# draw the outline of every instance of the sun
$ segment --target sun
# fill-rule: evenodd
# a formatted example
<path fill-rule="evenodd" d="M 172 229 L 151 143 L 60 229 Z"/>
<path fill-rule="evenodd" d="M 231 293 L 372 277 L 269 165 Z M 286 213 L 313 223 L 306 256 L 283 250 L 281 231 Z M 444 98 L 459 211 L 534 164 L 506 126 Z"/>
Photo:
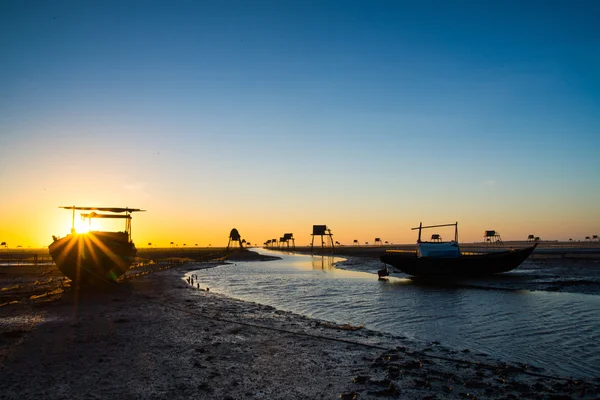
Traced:
<path fill-rule="evenodd" d="M 100 229 L 100 225 L 96 220 L 92 219 L 91 224 L 90 223 L 88 219 L 76 219 L 75 224 L 75 229 L 77 233 L 82 234 L 87 233 L 91 231 L 97 231 Z"/>
<path fill-rule="evenodd" d="M 75 228 L 76 232 L 80 234 L 89 232 L 90 231 L 90 227 L 87 221 L 81 220 L 75 221 Z"/>

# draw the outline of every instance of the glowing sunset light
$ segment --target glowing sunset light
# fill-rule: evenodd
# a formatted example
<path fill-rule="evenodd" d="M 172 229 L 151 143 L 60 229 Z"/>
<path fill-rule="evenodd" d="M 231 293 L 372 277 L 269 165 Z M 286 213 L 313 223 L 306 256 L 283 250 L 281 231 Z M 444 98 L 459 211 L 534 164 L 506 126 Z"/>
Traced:
<path fill-rule="evenodd" d="M 437 2 L 434 8 L 417 2 L 334 4 L 277 2 L 261 7 L 220 7 L 194 1 L 172 8 L 165 3 L 144 3 L 142 14 L 135 5 L 57 2 L 29 5 L 18 1 L 0 7 L 0 44 L 4 60 L 0 83 L 0 241 L 34 247 L 48 246 L 53 235 L 65 236 L 70 230 L 70 215 L 56 207 L 67 204 L 143 207 L 149 211 L 132 219 L 133 242 L 169 248 L 170 243 L 226 246 L 231 228 L 237 228 L 245 240 L 256 244 L 292 231 L 298 243 L 309 243 L 312 224 L 327 224 L 340 244 L 372 242 L 375 237 L 391 243 L 415 243 L 411 226 L 459 222 L 461 241 L 482 241 L 484 229 L 501 231 L 503 240 L 525 240 L 531 232 L 545 240 L 569 240 L 598 232 L 600 189 L 600 88 L 597 80 L 599 39 L 594 14 L 583 7 L 527 5 L 516 7 L 510 2 L 474 2 L 465 10 L 453 2 Z M 122 230 L 122 224 L 102 221 L 91 230 Z M 87 221 L 76 221 L 77 232 L 87 232 Z"/>
<path fill-rule="evenodd" d="M 77 233 L 86 233 L 91 231 L 95 231 L 102 230 L 102 226 L 101 225 L 97 220 L 93 219 L 92 219 L 91 223 L 86 219 L 76 219 L 75 222 L 75 229 Z"/>

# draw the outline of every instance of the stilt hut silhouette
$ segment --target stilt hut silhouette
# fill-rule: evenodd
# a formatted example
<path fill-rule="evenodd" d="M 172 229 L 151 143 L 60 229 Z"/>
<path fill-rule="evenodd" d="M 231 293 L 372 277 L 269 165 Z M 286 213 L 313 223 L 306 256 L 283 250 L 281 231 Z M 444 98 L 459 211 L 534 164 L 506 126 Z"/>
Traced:
<path fill-rule="evenodd" d="M 431 238 L 431 242 L 442 242 L 442 237 L 438 234 L 432 234 Z"/>
<path fill-rule="evenodd" d="M 355 246 L 359 246 L 359 241 L 355 239 L 353 242 L 353 243 Z"/>
<path fill-rule="evenodd" d="M 295 249 L 295 241 L 293 235 L 293 233 L 285 233 L 283 237 L 280 239 L 280 243 L 285 243 L 288 249 L 290 246 L 290 240 L 292 243 L 292 248 Z"/>
<path fill-rule="evenodd" d="M 381 247 L 382 243 L 382 242 L 380 238 L 375 238 L 374 243 L 375 246 L 379 244 Z"/>
<path fill-rule="evenodd" d="M 238 244 L 239 248 L 243 248 L 243 243 L 240 235 L 237 229 L 233 228 L 230 233 L 228 242 L 227 249 L 234 246 L 236 242 Z"/>
<path fill-rule="evenodd" d="M 531 235 L 528 235 L 527 242 L 534 242 L 535 240 L 535 236 L 533 234 L 529 234 Z"/>
<path fill-rule="evenodd" d="M 325 246 L 325 242 L 324 237 L 329 237 L 328 244 L 330 244 L 332 249 L 334 249 L 334 243 L 332 238 L 332 234 L 330 229 L 328 229 L 326 225 L 313 225 L 313 229 L 311 245 L 311 251 L 313 250 L 314 244 L 314 240 L 315 236 L 320 236 L 321 238 L 321 244 L 323 249 Z"/>
<path fill-rule="evenodd" d="M 501 244 L 503 243 L 501 238 L 500 233 L 494 230 L 486 230 L 484 233 L 484 240 L 486 243 L 495 244 Z"/>

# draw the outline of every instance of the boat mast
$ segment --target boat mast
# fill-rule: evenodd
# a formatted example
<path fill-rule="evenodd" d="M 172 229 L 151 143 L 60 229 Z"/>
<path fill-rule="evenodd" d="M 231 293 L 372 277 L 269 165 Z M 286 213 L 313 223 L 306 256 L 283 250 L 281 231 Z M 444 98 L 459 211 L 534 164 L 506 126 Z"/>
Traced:
<path fill-rule="evenodd" d="M 458 223 L 456 220 L 455 225 L 455 242 L 458 243 Z"/>
<path fill-rule="evenodd" d="M 75 232 L 74 224 L 75 216 L 75 207 L 73 204 L 72 209 L 72 222 L 71 233 L 74 234 Z"/>
<path fill-rule="evenodd" d="M 131 243 L 131 217 L 129 212 L 126 212 L 126 217 L 127 215 L 126 222 L 126 231 L 128 235 L 128 239 Z"/>

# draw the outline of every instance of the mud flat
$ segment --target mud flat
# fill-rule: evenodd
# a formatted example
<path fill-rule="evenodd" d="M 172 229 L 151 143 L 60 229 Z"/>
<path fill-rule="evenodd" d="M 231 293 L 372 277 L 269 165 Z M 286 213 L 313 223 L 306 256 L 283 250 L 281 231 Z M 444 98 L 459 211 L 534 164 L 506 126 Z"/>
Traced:
<path fill-rule="evenodd" d="M 357 327 L 337 325 L 278 310 L 272 307 L 230 299 L 206 290 L 201 283 L 182 280 L 184 273 L 217 265 L 212 263 L 182 265 L 176 268 L 134 277 L 101 292 L 66 291 L 59 300 L 49 302 L 23 302 L 0 307 L 0 399 L 43 398 L 133 398 L 288 399 L 325 399 L 342 398 L 372 399 L 385 397 L 409 399 L 484 398 L 529 398 L 540 399 L 599 398 L 600 380 L 577 381 L 549 376 L 528 366 L 495 362 L 483 354 L 474 354 L 467 349 L 445 349 L 437 343 L 419 344 Z"/>
<path fill-rule="evenodd" d="M 293 248 L 282 247 L 280 248 L 274 247 L 268 249 L 283 252 L 289 251 L 304 254 L 359 257 L 368 258 L 378 258 L 388 250 L 416 252 L 416 244 L 390 244 L 379 246 L 338 246 L 333 249 L 329 247 L 322 248 L 318 246 L 311 247 L 309 246 L 297 246 Z M 535 259 L 569 259 L 600 260 L 600 242 L 540 242 L 538 246 L 530 258 Z M 516 241 L 514 242 L 506 242 L 500 245 L 493 245 L 481 243 L 461 243 L 461 250 L 469 252 L 493 252 L 507 250 L 514 248 L 524 248 L 532 245 L 531 242 Z"/>

